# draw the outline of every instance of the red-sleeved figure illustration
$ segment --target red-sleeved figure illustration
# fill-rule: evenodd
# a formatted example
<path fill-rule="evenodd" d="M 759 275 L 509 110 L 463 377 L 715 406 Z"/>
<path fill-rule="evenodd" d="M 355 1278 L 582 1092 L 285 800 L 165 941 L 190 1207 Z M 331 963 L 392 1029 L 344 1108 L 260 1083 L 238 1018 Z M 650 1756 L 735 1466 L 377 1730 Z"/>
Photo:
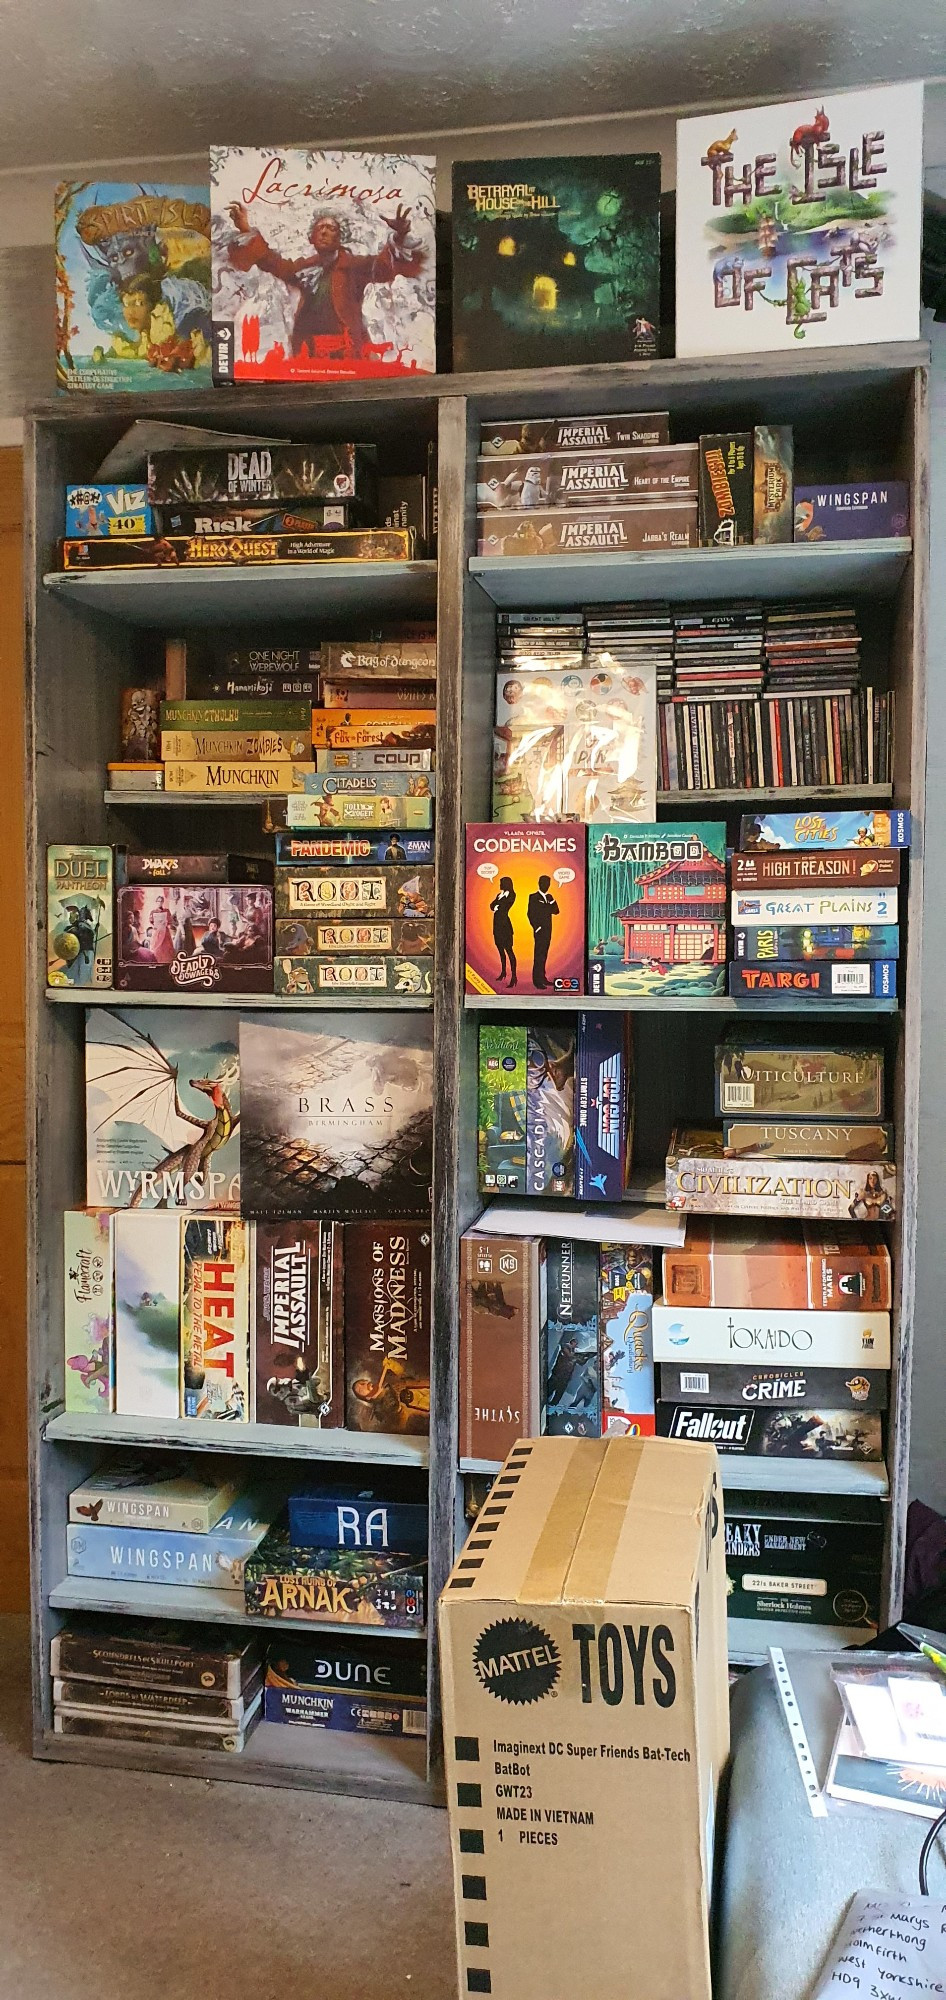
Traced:
<path fill-rule="evenodd" d="M 247 270 L 254 267 L 271 274 L 298 295 L 291 341 L 292 355 L 320 352 L 317 343 L 340 342 L 360 356 L 369 343 L 363 317 L 364 293 L 369 284 L 390 282 L 395 276 L 416 277 L 425 269 L 426 255 L 422 248 L 407 249 L 411 212 L 399 205 L 394 216 L 382 218 L 389 231 L 388 241 L 377 255 L 357 255 L 346 246 L 342 225 L 330 214 L 316 213 L 309 231 L 310 254 L 288 259 L 270 247 L 261 233 L 252 227 L 246 210 L 239 202 L 229 206 L 229 215 L 240 236 L 228 245 L 228 259 L 236 269 Z"/>

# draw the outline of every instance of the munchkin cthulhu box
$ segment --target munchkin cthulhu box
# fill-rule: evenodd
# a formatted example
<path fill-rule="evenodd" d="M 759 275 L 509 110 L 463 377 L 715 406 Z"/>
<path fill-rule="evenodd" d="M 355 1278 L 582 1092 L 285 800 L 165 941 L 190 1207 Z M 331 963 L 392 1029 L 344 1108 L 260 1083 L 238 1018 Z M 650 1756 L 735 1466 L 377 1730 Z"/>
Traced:
<path fill-rule="evenodd" d="M 339 381 L 430 373 L 435 371 L 435 160 L 430 156 L 216 146 L 211 149 L 214 380 L 221 384 L 237 381 Z"/>

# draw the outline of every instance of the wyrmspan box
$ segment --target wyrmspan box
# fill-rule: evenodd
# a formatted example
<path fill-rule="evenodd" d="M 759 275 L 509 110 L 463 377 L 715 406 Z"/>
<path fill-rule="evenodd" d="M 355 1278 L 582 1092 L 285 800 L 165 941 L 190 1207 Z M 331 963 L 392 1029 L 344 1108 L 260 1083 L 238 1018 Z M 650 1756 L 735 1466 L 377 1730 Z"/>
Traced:
<path fill-rule="evenodd" d="M 515 1444 L 444 1590 L 440 1605 L 445 1752 L 455 1889 L 460 1991 L 538 2000 L 593 1993 L 595 2000 L 646 2000 L 711 2000 L 708 1924 L 716 1795 L 729 1744 L 724 1556 L 718 1459 L 712 1447 L 661 1440 L 544 1438 Z"/>

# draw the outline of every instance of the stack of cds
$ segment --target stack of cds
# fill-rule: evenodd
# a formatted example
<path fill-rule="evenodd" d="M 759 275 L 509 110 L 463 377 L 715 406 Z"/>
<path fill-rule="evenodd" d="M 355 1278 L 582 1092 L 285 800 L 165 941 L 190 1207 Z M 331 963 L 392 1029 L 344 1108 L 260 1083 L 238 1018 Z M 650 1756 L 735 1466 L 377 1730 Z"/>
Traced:
<path fill-rule="evenodd" d="M 668 698 L 673 688 L 674 631 L 672 614 L 667 603 L 590 606 L 585 608 L 584 621 L 588 651 L 594 653 L 606 653 L 618 664 L 629 669 L 656 666 L 657 700 Z"/>
<path fill-rule="evenodd" d="M 682 608 L 674 613 L 674 689 L 680 696 L 697 695 L 703 698 L 728 696 L 734 698 L 759 694 L 763 687 L 763 615 L 760 607 L 733 603 L 722 608 L 706 607 Z"/>
<path fill-rule="evenodd" d="M 536 661 L 558 667 L 582 663 L 586 648 L 584 613 L 578 609 L 557 613 L 500 611 L 497 616 L 497 659 L 500 667 L 521 666 Z"/>

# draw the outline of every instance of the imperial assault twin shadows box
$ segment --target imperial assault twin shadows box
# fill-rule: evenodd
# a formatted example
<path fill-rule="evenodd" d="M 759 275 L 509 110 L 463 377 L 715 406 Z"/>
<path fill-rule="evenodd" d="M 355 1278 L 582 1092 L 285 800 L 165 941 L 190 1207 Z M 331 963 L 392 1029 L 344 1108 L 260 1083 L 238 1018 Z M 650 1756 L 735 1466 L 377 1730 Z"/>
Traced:
<path fill-rule="evenodd" d="M 588 1990 L 589 1940 L 593 1940 L 595 2000 L 625 2000 L 631 1951 L 635 2000 L 711 2000 L 708 1923 L 716 1794 L 729 1746 L 724 1551 L 718 1459 L 712 1447 L 659 1440 L 547 1438 L 514 1446 L 440 1600 L 445 1758 L 454 1874 L 460 1990 L 536 2000 Z"/>

